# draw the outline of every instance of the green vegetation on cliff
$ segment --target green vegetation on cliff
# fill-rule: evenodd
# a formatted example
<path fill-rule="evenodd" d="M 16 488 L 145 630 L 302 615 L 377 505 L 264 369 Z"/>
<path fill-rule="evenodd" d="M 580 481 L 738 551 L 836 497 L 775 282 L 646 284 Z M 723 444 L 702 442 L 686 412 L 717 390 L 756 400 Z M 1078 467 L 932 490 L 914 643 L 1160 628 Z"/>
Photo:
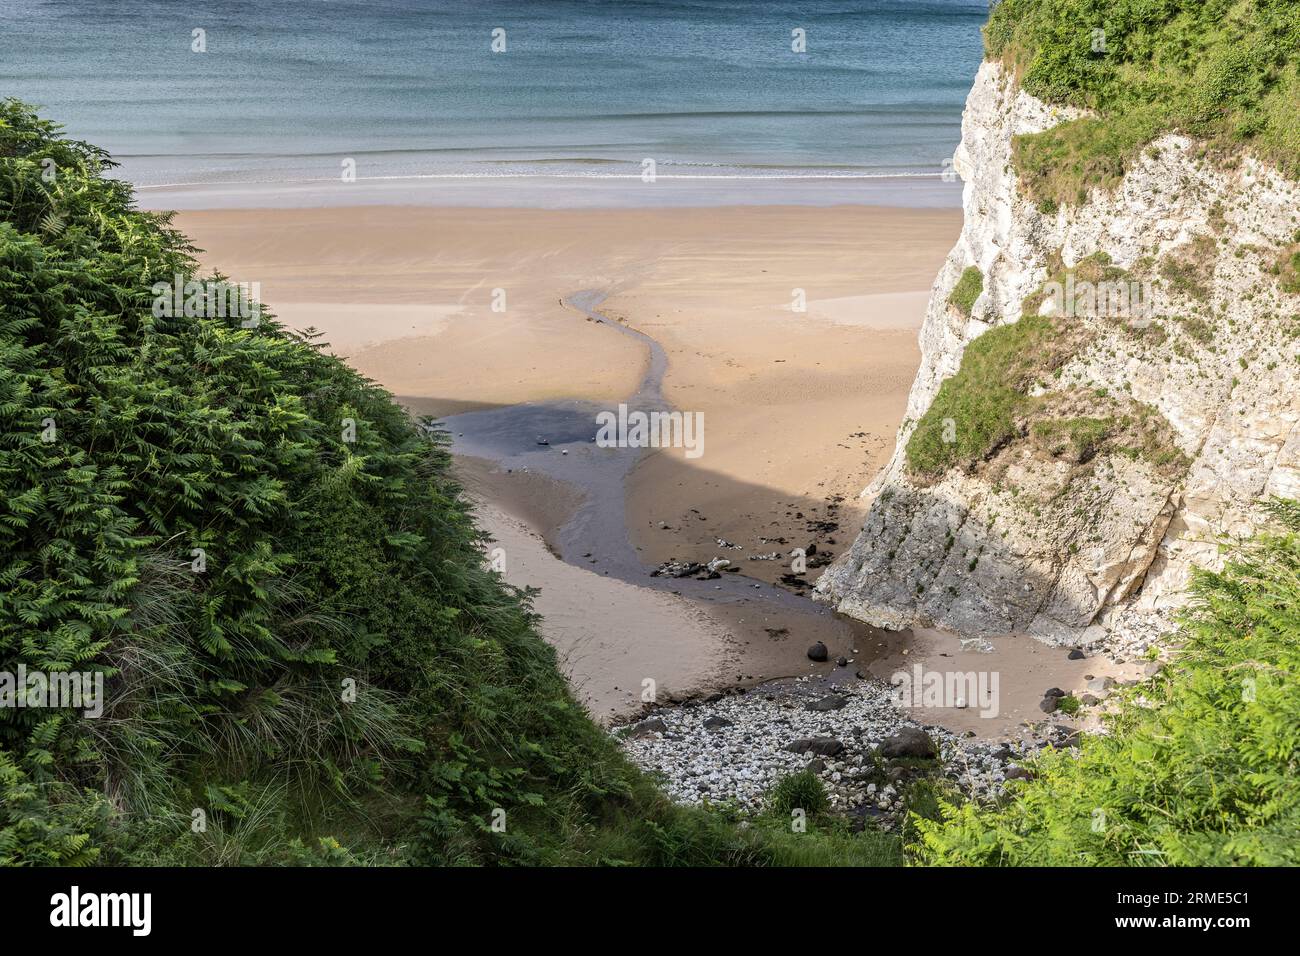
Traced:
<path fill-rule="evenodd" d="M 602 819 L 636 806 L 636 817 L 653 819 L 662 804 L 572 702 L 548 647 L 534 633 L 527 603 L 483 568 L 482 542 L 449 471 L 443 436 L 415 425 L 389 395 L 265 315 L 253 329 L 237 315 L 158 317 L 154 284 L 195 277 L 190 245 L 160 216 L 132 210 L 130 187 L 101 176 L 108 159 L 10 100 L 0 111 L 0 560 L 0 671 L 98 671 L 105 680 L 104 714 L 96 720 L 66 710 L 0 709 L 0 863 L 174 862 L 547 860 L 558 854 L 623 853 L 587 841 Z M 488 827 L 494 808 L 506 810 L 510 824 L 500 836 Z"/>
<path fill-rule="evenodd" d="M 1172 666 L 1124 700 L 1106 735 L 1087 735 L 1079 757 L 1052 751 L 1037 762 L 1033 781 L 1019 783 L 1001 808 L 945 805 L 941 822 L 918 820 L 917 862 L 951 865 L 1300 865 L 1300 772 L 1300 504 L 1277 501 L 1271 508 L 1280 528 L 1234 551 L 1222 573 L 1198 572 L 1192 587 L 1194 601 L 1178 636 L 1187 643 Z"/>
<path fill-rule="evenodd" d="M 966 346 L 958 372 L 943 382 L 929 408 L 919 420 L 905 448 L 908 468 L 919 477 L 936 478 L 955 466 L 972 464 L 981 460 L 1018 434 L 1018 422 L 1035 402 L 1026 391 L 1069 355 L 1061 346 L 1063 338 L 1056 322 L 1046 316 L 1026 315 L 1017 322 L 990 329 Z"/>
<path fill-rule="evenodd" d="M 1087 189 L 1115 184 L 1145 145 L 1164 132 L 1178 131 L 1201 139 L 1211 153 L 1231 155 L 1245 146 L 1293 176 L 1300 175 L 1300 6 L 1292 0 L 1004 0 L 993 12 L 985 29 L 986 54 L 1012 67 L 1026 91 L 1050 103 L 1086 108 L 1095 115 L 1066 122 L 1042 133 L 1017 137 L 1014 154 L 1024 189 L 1046 210 L 1086 199 Z"/>
<path fill-rule="evenodd" d="M 948 299 L 948 304 L 956 308 L 960 313 L 967 318 L 971 316 L 974 305 L 983 290 L 983 275 L 978 267 L 972 266 L 963 270 Z"/>
<path fill-rule="evenodd" d="M 1156 410 L 1114 393 L 1058 387 L 1060 370 L 1088 341 L 1067 310 L 1072 305 L 1081 316 L 1111 311 L 1130 312 L 1131 273 L 1112 264 L 1108 254 L 1098 251 L 1067 269 L 1056 255 L 1048 264 L 1048 278 L 1022 302 L 1022 316 L 1017 322 L 996 326 L 975 337 L 964 350 L 958 372 L 945 380 L 909 438 L 905 453 L 909 472 L 923 480 L 935 480 L 956 466 L 971 470 L 1009 444 L 1025 435 L 1052 457 L 1068 457 L 1081 464 L 1102 451 L 1143 459 L 1165 473 L 1181 474 L 1189 463 L 1176 447 L 1171 427 Z M 963 272 L 948 302 L 958 308 L 975 300 L 983 283 L 980 271 L 972 267 Z M 1156 322 L 1141 328 L 1128 328 L 1136 337 L 1162 331 Z M 1066 287 L 1089 290 L 1065 302 Z M 1047 394 L 1032 395 L 1035 386 L 1052 386 Z M 1188 267 L 1205 272 L 1198 259 Z M 1124 319 L 1106 318 L 1108 322 L 1124 325 Z"/>

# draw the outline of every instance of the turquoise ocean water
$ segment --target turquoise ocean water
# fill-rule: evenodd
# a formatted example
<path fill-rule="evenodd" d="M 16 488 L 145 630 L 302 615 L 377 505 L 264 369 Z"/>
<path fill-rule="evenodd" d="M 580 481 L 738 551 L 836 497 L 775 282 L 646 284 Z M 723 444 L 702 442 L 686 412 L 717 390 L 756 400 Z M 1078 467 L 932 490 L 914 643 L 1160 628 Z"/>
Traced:
<path fill-rule="evenodd" d="M 757 194 L 797 201 L 820 180 L 836 179 L 841 195 L 881 177 L 874 190 L 910 190 L 919 204 L 955 202 L 955 187 L 944 188 L 939 174 L 957 142 L 962 104 L 981 55 L 979 27 L 987 14 L 986 0 L 738 0 L 501 0 L 232 0 L 204 3 L 119 0 L 0 0 L 0 93 L 39 104 L 72 134 L 107 147 L 122 164 L 121 176 L 171 199 L 202 184 L 206 196 L 301 195 L 341 180 L 344 160 L 353 160 L 359 182 L 390 198 L 422 188 L 429 196 L 474 196 L 501 184 L 562 183 L 569 194 L 596 179 L 629 194 L 653 158 L 656 175 L 700 196 Z M 805 32 L 806 53 L 792 51 L 796 30 Z M 207 52 L 194 52 L 194 30 L 202 30 Z"/>

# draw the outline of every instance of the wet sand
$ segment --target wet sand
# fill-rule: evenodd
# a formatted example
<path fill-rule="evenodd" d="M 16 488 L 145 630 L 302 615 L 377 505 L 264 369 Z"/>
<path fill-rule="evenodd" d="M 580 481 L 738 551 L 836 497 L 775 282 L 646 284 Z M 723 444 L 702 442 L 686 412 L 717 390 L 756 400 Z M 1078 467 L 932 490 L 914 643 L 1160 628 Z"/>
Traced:
<path fill-rule="evenodd" d="M 239 281 L 256 281 L 271 311 L 292 328 L 320 330 L 335 352 L 391 390 L 415 412 L 440 416 L 452 435 L 460 473 L 504 551 L 509 581 L 542 587 L 543 632 L 560 651 L 582 699 L 602 719 L 625 716 L 642 708 L 641 681 L 653 678 L 660 700 L 782 677 L 833 672 L 835 657 L 853 658 L 850 671 L 910 641 L 910 635 L 882 635 L 770 583 L 786 568 L 748 559 L 771 536 L 800 546 L 813 519 L 824 551 L 848 542 L 858 528 L 852 499 L 888 456 L 917 361 L 916 337 L 930 281 L 961 225 L 956 210 L 776 207 L 692 209 L 526 210 L 369 207 L 185 212 L 177 222 L 204 251 L 202 261 Z M 677 450 L 599 449 L 591 443 L 595 412 L 627 400 L 705 413 L 706 454 L 690 461 Z M 651 578 L 649 570 L 672 555 L 702 561 L 724 556 L 737 568 L 710 580 Z M 818 639 L 828 646 L 830 662 L 814 665 L 804 653 Z M 720 554 L 716 538 L 741 546 Z M 832 509 L 843 531 L 827 532 Z"/>
<path fill-rule="evenodd" d="M 570 402 L 526 403 L 444 417 L 466 485 L 483 501 L 505 509 L 532 531 L 539 531 L 553 557 L 588 574 L 580 577 L 534 561 L 523 572 L 524 584 L 566 592 L 540 599 L 544 635 L 565 652 L 583 648 L 582 663 L 565 659 L 565 668 L 592 712 L 607 719 L 626 716 L 648 705 L 707 691 L 750 685 L 797 672 L 800 665 L 826 672 L 832 665 L 807 661 L 806 648 L 815 641 L 826 645 L 832 660 L 865 643 L 872 630 L 809 601 L 729 570 L 683 578 L 655 576 L 631 542 L 626 523 L 627 479 L 649 452 L 637 447 L 603 447 L 593 443 L 598 403 Z M 567 308 L 640 343 L 647 351 L 642 380 L 623 403 L 638 410 L 671 410 L 662 392 L 667 363 L 663 349 L 647 335 L 612 322 L 602 311 L 603 293 L 586 289 L 565 298 Z M 657 640 L 643 637 L 646 607 L 659 611 Z M 502 541 L 495 554 L 509 564 L 512 549 Z M 511 534 L 513 547 L 527 544 Z"/>
<path fill-rule="evenodd" d="M 1058 688 L 1072 694 L 1082 693 L 1088 677 L 1106 676 L 1118 679 L 1141 676 L 1140 665 L 1118 665 L 1104 657 L 1069 660 L 1067 650 L 1022 636 L 1008 635 L 983 642 L 982 649 L 964 645 L 960 636 L 928 628 L 914 628 L 905 644 L 887 640 L 877 644 L 865 672 L 888 683 L 892 676 L 901 672 L 911 674 L 919 662 L 926 672 L 997 675 L 996 707 L 982 708 L 978 700 L 965 701 L 965 706 L 917 707 L 910 712 L 919 724 L 937 724 L 955 732 L 968 732 L 980 738 L 1002 737 L 1024 723 L 1050 722 L 1070 727 L 1097 728 L 1095 720 L 1087 724 L 1060 711 L 1048 716 L 1038 707 L 1047 689 Z M 1087 713 L 1095 718 L 1096 710 Z"/>
<path fill-rule="evenodd" d="M 539 588 L 533 607 L 542 616 L 541 633 L 556 649 L 560 665 L 578 697 L 596 718 L 606 720 L 638 711 L 647 688 L 660 702 L 704 692 L 727 682 L 729 667 L 737 657 L 726 628 L 684 598 L 599 576 L 557 559 L 527 524 L 490 504 L 482 504 L 476 511 L 479 522 L 505 554 L 504 577 L 511 585 Z"/>

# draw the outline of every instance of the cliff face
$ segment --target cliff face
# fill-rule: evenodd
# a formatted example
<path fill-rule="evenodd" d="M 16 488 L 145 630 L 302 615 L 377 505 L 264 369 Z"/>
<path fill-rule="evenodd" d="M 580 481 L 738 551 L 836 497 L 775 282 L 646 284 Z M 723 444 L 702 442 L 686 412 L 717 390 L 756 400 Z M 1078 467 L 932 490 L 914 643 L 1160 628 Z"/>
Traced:
<path fill-rule="evenodd" d="M 873 502 L 858 540 L 818 580 L 818 595 L 851 616 L 891 629 L 926 623 L 974 636 L 1018 632 L 1061 643 L 1115 642 L 1139 649 L 1184 597 L 1191 566 L 1216 564 L 1223 537 L 1251 534 L 1259 521 L 1256 502 L 1264 495 L 1300 495 L 1299 295 L 1276 273 L 1300 239 L 1300 193 L 1296 183 L 1248 157 L 1224 166 L 1191 139 L 1169 134 L 1149 145 L 1113 191 L 1092 190 L 1083 203 L 1044 211 L 1018 192 L 1012 137 L 1042 131 L 1079 114 L 1049 106 L 1024 93 L 998 63 L 984 63 L 968 100 L 955 167 L 964 180 L 964 229 L 934 285 L 921 336 L 922 359 L 892 462 L 862 494 Z M 1048 343 L 1061 354 L 1030 384 L 1011 435 L 972 459 L 927 475 L 908 464 L 908 440 L 973 341 L 991 329 L 1020 321 L 1023 313 L 1055 316 Z M 1119 283 L 1146 308 L 1102 308 L 1077 292 L 1088 281 Z M 981 272 L 982 290 L 969 309 L 949 303 L 953 288 L 972 266 Z M 946 420 L 946 440 L 961 440 L 962 420 Z M 1067 295 L 1044 296 L 1045 282 L 1061 280 Z M 1111 436 L 1089 441 L 1088 429 Z"/>

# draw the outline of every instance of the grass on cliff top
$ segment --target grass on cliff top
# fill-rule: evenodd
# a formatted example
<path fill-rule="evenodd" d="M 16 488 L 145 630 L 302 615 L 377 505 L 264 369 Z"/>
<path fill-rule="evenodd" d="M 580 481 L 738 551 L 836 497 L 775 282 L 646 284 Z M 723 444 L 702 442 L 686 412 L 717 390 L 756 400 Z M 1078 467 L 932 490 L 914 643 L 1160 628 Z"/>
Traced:
<path fill-rule="evenodd" d="M 1140 688 L 1145 702 L 1127 696 L 1107 735 L 1086 736 L 1077 759 L 1066 752 L 1049 752 L 1034 765 L 1035 779 L 1018 785 L 1001 807 L 943 806 L 940 821 L 915 820 L 920 839 L 911 848 L 918 863 L 945 865 L 1041 866 L 1300 865 L 1300 672 L 1300 504 L 1276 501 L 1271 508 L 1281 527 L 1232 552 L 1222 573 L 1197 572 L 1192 586 L 1193 602 L 1178 635 L 1187 645 L 1163 674 Z"/>
<path fill-rule="evenodd" d="M 1300 5 L 1291 0 L 1005 0 L 992 13 L 985 29 L 986 54 L 1013 67 L 1026 91 L 1048 102 L 1086 108 L 1098 115 L 1068 122 L 1041 133 L 1017 137 L 1014 156 L 1024 190 L 1045 211 L 1084 200 L 1089 189 L 1114 185 L 1146 144 L 1165 131 L 1178 131 L 1203 139 L 1214 153 L 1231 154 L 1247 147 L 1291 176 L 1300 176 Z"/>

